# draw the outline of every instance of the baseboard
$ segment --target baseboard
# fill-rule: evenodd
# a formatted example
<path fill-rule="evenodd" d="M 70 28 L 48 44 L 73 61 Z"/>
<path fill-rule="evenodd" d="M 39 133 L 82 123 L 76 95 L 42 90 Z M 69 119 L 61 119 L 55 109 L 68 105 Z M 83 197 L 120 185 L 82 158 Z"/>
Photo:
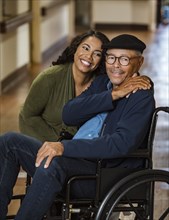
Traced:
<path fill-rule="evenodd" d="M 43 62 L 47 60 L 52 56 L 56 54 L 56 59 L 59 53 L 60 56 L 60 50 L 63 50 L 67 46 L 69 42 L 68 40 L 68 36 L 63 37 L 61 40 L 58 41 L 47 49 L 47 50 L 42 53 L 42 58 Z"/>
<path fill-rule="evenodd" d="M 131 31 L 135 30 L 142 31 L 140 30 L 147 31 L 148 29 L 148 25 L 138 24 L 113 24 L 103 23 L 105 24 L 101 23 L 95 23 L 95 29 L 107 30 L 111 30 L 109 31 L 114 30 L 114 31 L 117 30 L 133 30 Z"/>
<path fill-rule="evenodd" d="M 27 64 L 17 69 L 8 76 L 3 80 L 2 79 L 1 86 L 1 92 L 4 93 L 6 92 L 13 87 L 24 78 L 25 78 L 28 73 L 28 66 Z"/>

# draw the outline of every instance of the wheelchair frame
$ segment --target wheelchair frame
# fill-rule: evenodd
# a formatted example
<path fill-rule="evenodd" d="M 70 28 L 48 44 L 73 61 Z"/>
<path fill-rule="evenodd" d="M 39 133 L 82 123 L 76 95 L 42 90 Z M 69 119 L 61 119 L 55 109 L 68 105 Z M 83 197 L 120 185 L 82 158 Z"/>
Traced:
<path fill-rule="evenodd" d="M 99 160 L 98 162 L 96 175 L 73 176 L 73 177 L 69 179 L 67 183 L 66 196 L 63 207 L 62 214 L 62 220 L 71 220 L 71 213 L 77 213 L 84 210 L 87 203 L 94 214 L 97 213 L 95 218 L 90 218 L 97 220 L 107 220 L 110 218 L 110 214 L 113 211 L 117 212 L 122 211 L 133 211 L 136 215 L 135 219 L 141 219 L 139 220 L 148 219 L 154 219 L 153 207 L 154 205 L 154 186 L 155 182 L 159 181 L 163 181 L 169 184 L 169 172 L 160 170 L 152 170 L 153 164 L 152 159 L 152 155 L 153 145 L 158 117 L 158 113 L 161 111 L 169 113 L 169 107 L 159 107 L 155 109 L 153 114 L 148 137 L 147 148 L 145 149 L 140 149 L 130 155 L 124 156 L 121 158 L 142 158 L 146 160 L 145 167 L 141 171 L 137 169 L 133 169 L 129 170 L 130 174 L 126 174 L 127 167 L 120 170 L 117 168 L 110 168 L 111 170 L 115 169 L 121 172 L 122 171 L 124 176 L 121 180 L 121 177 L 118 182 L 106 193 L 106 197 L 103 200 L 103 202 L 100 202 L 101 181 L 102 177 L 102 170 L 106 169 L 101 167 L 104 160 Z M 72 200 L 70 197 L 71 185 L 73 181 L 80 180 L 85 180 L 88 179 L 96 179 L 96 195 L 94 200 L 82 199 Z M 147 201 L 140 200 L 136 200 L 133 202 L 138 203 L 138 207 L 134 207 L 131 202 L 129 198 L 127 198 L 130 205 L 129 207 L 119 207 L 115 206 L 124 193 L 125 196 L 129 189 L 134 189 L 137 185 L 141 185 L 143 183 L 149 183 L 149 188 L 147 197 Z M 130 186 L 128 190 L 122 191 L 118 198 L 114 202 L 113 198 L 112 201 L 115 203 L 111 204 L 111 209 L 106 213 L 109 213 L 106 218 L 101 217 L 103 212 L 103 208 L 108 204 L 108 201 L 111 201 L 111 197 L 114 198 L 114 194 L 117 189 L 121 190 L 124 185 L 129 181 L 130 185 L 137 176 L 138 182 L 133 183 L 133 187 Z M 77 208 L 72 208 L 72 207 L 80 204 L 84 204 L 81 211 L 79 207 Z M 164 219 L 167 214 L 169 214 L 169 207 L 166 213 L 161 216 L 160 220 Z M 145 207 L 145 211 L 143 206 L 143 202 L 149 203 L 149 207 Z M 138 214 L 140 212 L 145 213 L 144 217 Z M 142 179 L 138 179 L 140 174 Z M 88 217 L 85 219 L 89 219 L 89 215 Z M 122 202 L 125 203 L 125 201 Z"/>
<path fill-rule="evenodd" d="M 101 201 L 102 178 L 104 171 L 108 172 L 102 168 L 102 162 L 105 160 L 99 160 L 97 166 L 97 171 L 95 175 L 74 176 L 69 179 L 67 183 L 66 190 L 66 198 L 56 198 L 56 202 L 62 203 L 61 216 L 55 217 L 49 219 L 68 220 L 73 220 L 72 216 L 75 213 L 79 213 L 84 212 L 84 217 L 78 218 L 82 220 L 86 219 L 105 220 L 109 220 L 112 212 L 133 211 L 136 215 L 135 219 L 153 219 L 154 193 L 154 185 L 156 181 L 161 181 L 165 182 L 169 184 L 169 172 L 160 170 L 152 170 L 153 165 L 152 158 L 153 143 L 155 134 L 158 115 L 160 111 L 164 112 L 169 113 L 169 107 L 157 107 L 153 114 L 149 132 L 147 148 L 138 150 L 130 155 L 124 156 L 120 158 L 141 158 L 145 159 L 145 168 L 142 170 L 135 169 L 129 170 L 129 173 L 126 172 L 127 168 L 123 168 L 123 172 L 125 171 L 125 176 L 121 177 L 121 174 L 118 181 L 106 192 L 106 195 Z M 76 199 L 74 200 L 70 198 L 70 194 L 72 183 L 77 180 L 88 180 L 96 180 L 96 195 L 94 199 Z M 129 207 L 119 206 L 119 202 L 121 198 L 125 196 L 131 190 L 140 185 L 145 183 L 149 185 L 148 195 L 146 203 L 149 199 L 149 206 L 145 205 L 143 200 L 139 201 L 133 201 L 139 205 L 135 207 L 131 204 L 134 202 L 129 200 L 128 199 Z M 163 220 L 169 213 L 169 207 L 162 215 L 159 220 Z M 27 176 L 26 185 L 27 189 L 31 183 L 31 178 Z M 20 199 L 22 203 L 23 195 L 17 195 L 12 197 L 15 199 Z M 13 219 L 14 215 L 12 216 L 7 216 L 7 219 Z M 144 213 L 146 217 L 141 216 L 139 212 Z M 126 200 L 121 203 L 126 205 Z M 47 215 L 44 219 L 48 219 Z M 109 168 L 112 169 L 118 169 L 116 168 Z"/>

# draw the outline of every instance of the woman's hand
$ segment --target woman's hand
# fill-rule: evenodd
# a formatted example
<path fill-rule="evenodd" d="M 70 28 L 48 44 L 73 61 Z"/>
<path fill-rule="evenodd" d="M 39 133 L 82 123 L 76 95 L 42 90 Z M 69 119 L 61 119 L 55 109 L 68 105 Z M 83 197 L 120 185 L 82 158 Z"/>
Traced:
<path fill-rule="evenodd" d="M 127 79 L 120 85 L 112 91 L 112 96 L 113 100 L 116 100 L 124 97 L 128 97 L 131 93 L 135 93 L 136 91 L 141 89 L 146 90 L 151 88 L 151 83 L 150 79 L 146 76 L 132 76 L 134 77 L 130 77 Z"/>
<path fill-rule="evenodd" d="M 40 166 L 41 162 L 46 158 L 47 158 L 46 162 L 44 166 L 44 168 L 47 168 L 52 160 L 53 158 L 53 157 L 57 156 L 61 156 L 63 154 L 64 148 L 63 144 L 60 142 L 44 142 L 44 143 L 40 149 L 39 150 L 37 154 L 36 162 L 35 166 L 37 167 Z"/>

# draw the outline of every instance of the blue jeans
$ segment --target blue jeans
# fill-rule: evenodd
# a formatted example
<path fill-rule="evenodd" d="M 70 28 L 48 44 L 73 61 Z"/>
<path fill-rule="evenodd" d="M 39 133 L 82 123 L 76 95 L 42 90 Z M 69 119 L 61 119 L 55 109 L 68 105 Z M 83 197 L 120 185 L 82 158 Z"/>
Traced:
<path fill-rule="evenodd" d="M 17 214 L 15 220 L 41 220 L 44 215 L 50 207 L 54 199 L 57 195 L 63 191 L 63 187 L 65 183 L 66 179 L 73 175 L 88 174 L 94 174 L 96 171 L 96 163 L 94 162 L 81 159 L 68 158 L 64 157 L 54 157 L 50 165 L 47 169 L 44 168 L 45 160 L 42 163 L 37 169 L 35 166 L 35 162 L 38 149 L 42 146 L 41 142 L 35 139 L 18 133 L 11 132 L 0 136 L 0 220 L 5 220 L 7 212 L 7 207 L 12 197 L 12 190 L 16 182 L 18 174 L 20 170 L 20 165 L 33 179 L 33 180 Z M 85 196 L 94 197 L 95 185 L 93 181 L 86 181 L 85 183 L 75 184 L 73 189 L 72 194 L 80 196 Z"/>

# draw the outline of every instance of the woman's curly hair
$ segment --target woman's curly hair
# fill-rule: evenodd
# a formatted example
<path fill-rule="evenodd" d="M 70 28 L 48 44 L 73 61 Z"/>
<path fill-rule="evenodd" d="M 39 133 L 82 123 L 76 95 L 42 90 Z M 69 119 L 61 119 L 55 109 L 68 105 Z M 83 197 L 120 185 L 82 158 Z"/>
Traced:
<path fill-rule="evenodd" d="M 78 47 L 84 40 L 85 39 L 91 36 L 93 36 L 99 39 L 102 43 L 103 44 L 105 44 L 109 42 L 109 40 L 106 35 L 105 36 L 102 32 L 91 30 L 89 30 L 89 31 L 77 36 L 74 38 L 73 39 L 70 44 L 62 53 L 58 58 L 57 61 L 53 61 L 52 64 L 55 65 L 63 64 L 67 63 L 74 62 L 74 55 Z M 101 61 L 98 67 L 95 71 L 95 74 L 102 74 L 106 72 L 105 69 L 104 55 L 103 57 L 102 55 Z"/>

